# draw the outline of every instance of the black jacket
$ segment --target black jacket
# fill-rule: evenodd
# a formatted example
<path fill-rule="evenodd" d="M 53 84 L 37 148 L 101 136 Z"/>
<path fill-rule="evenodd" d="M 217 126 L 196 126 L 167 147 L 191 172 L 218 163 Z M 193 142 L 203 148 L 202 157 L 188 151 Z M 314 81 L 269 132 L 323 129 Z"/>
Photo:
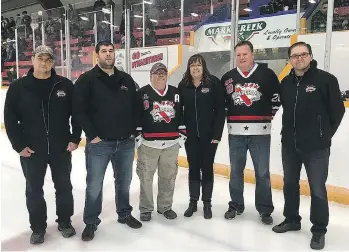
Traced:
<path fill-rule="evenodd" d="M 75 122 L 74 116 L 71 119 L 72 111 L 72 98 L 74 86 L 70 80 L 56 74 L 52 68 L 52 77 L 53 85 L 48 100 L 47 108 L 44 108 L 44 103 L 37 91 L 36 84 L 33 75 L 33 69 L 29 69 L 28 75 L 12 83 L 9 87 L 6 97 L 4 111 L 4 120 L 7 134 L 14 149 L 19 153 L 26 147 L 30 147 L 36 154 L 57 153 L 66 151 L 69 142 L 73 142 L 79 144 L 82 130 Z M 70 127 L 70 118 L 72 126 L 72 134 Z M 44 110 L 47 110 L 47 117 L 45 114 Z"/>
<path fill-rule="evenodd" d="M 196 88 L 193 83 L 186 83 L 182 80 L 179 85 L 178 88 L 182 98 L 182 103 L 184 107 L 184 121 L 186 128 L 188 138 L 193 137 L 198 137 L 210 140 L 221 140 L 225 119 L 225 114 L 224 91 L 223 87 L 220 83 L 220 80 L 216 77 L 211 75 L 209 81 L 201 84 Z"/>
<path fill-rule="evenodd" d="M 91 140 L 98 136 L 102 139 L 107 140 L 113 140 L 124 139 L 130 136 L 136 132 L 137 95 L 135 82 L 129 74 L 118 70 L 114 66 L 114 74 L 110 77 L 97 66 L 81 75 L 75 83 L 75 92 L 73 106 L 73 110 L 79 124 L 84 131 L 87 137 Z"/>
<path fill-rule="evenodd" d="M 283 107 L 282 128 L 282 141 L 284 145 L 295 146 L 299 150 L 309 151 L 326 148 L 331 146 L 331 139 L 338 128 L 345 112 L 345 108 L 342 100 L 338 82 L 336 77 L 327 72 L 321 70 L 317 68 L 317 62 L 313 59 L 309 69 L 302 78 L 296 76 L 293 69 L 289 75 L 284 78 L 281 83 L 281 102 Z"/>

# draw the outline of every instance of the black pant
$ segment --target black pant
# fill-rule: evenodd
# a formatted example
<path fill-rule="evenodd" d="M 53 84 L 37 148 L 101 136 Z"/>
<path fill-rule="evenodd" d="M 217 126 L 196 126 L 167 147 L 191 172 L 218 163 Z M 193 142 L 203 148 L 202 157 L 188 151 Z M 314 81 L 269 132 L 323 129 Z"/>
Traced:
<path fill-rule="evenodd" d="M 326 186 L 325 186 L 328 174 L 328 169 L 330 152 L 330 148 L 308 152 L 304 152 L 288 146 L 282 146 L 282 158 L 284 174 L 284 187 L 283 189 L 285 201 L 284 210 L 284 215 L 287 221 L 300 223 L 302 217 L 299 215 L 300 193 L 300 188 L 299 184 L 301 167 L 303 162 L 305 167 L 310 187 L 311 197 L 311 202 L 310 219 L 313 225 L 311 229 L 311 233 L 326 233 L 329 220 L 329 211 Z"/>
<path fill-rule="evenodd" d="M 43 188 L 45 175 L 46 175 L 47 165 L 50 165 L 52 178 L 56 192 L 56 213 L 58 217 L 57 222 L 69 222 L 74 210 L 74 206 L 71 181 L 70 176 L 72 167 L 71 160 L 71 152 L 63 152 L 65 153 L 47 155 L 35 154 L 28 158 L 22 157 L 20 159 L 24 175 L 26 179 L 26 202 L 29 214 L 29 217 L 32 231 L 37 232 L 45 230 L 47 227 L 47 211 Z"/>
<path fill-rule="evenodd" d="M 207 203 L 211 202 L 213 187 L 214 178 L 213 165 L 216 152 L 218 144 L 212 144 L 210 139 L 191 138 L 187 138 L 185 145 L 187 155 L 187 159 L 189 164 L 189 187 L 190 199 L 193 201 L 197 201 L 200 196 L 200 184 L 202 184 L 202 201 Z"/>

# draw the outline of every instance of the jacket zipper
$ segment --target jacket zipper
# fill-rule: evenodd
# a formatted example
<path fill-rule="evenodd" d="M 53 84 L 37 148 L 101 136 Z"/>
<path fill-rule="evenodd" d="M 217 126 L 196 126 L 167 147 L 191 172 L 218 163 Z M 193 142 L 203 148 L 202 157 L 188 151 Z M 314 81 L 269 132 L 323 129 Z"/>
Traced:
<path fill-rule="evenodd" d="M 49 117 L 50 111 L 50 101 L 52 93 L 56 85 L 60 83 L 62 81 L 58 81 L 60 82 L 55 83 L 52 88 L 50 92 L 48 102 L 47 119 L 47 126 L 46 123 L 44 109 L 44 104 L 42 100 L 42 110 L 44 122 L 46 132 L 47 144 L 48 154 L 50 154 L 50 145 L 49 136 L 50 120 L 49 121 L 50 115 Z"/>
<path fill-rule="evenodd" d="M 298 101 L 299 88 L 300 82 L 302 80 L 298 80 L 297 78 L 297 88 L 295 101 L 294 112 L 294 138 L 295 148 L 297 151 L 296 135 L 296 109 Z"/>
<path fill-rule="evenodd" d="M 197 107 L 197 88 L 195 88 L 195 110 L 196 120 L 197 132 L 197 136 L 200 137 L 198 122 L 198 118 Z"/>
<path fill-rule="evenodd" d="M 323 135 L 322 127 L 321 120 L 321 115 L 318 116 L 319 124 L 320 136 L 322 139 Z"/>

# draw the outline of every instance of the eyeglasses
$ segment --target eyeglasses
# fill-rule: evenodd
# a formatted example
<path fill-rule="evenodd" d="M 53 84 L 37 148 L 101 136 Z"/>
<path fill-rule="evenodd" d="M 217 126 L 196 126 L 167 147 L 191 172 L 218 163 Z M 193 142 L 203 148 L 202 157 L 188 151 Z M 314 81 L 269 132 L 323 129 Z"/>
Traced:
<path fill-rule="evenodd" d="M 290 56 L 291 59 L 297 59 L 302 58 L 303 59 L 309 56 L 311 54 L 309 53 L 303 53 L 299 54 L 295 54 Z"/>

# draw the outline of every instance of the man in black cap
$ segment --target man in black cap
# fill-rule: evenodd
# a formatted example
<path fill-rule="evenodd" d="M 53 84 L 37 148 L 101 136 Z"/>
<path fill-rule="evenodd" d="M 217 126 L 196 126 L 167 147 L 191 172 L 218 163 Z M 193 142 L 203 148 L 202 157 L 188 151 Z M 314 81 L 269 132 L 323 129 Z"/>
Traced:
<path fill-rule="evenodd" d="M 82 129 L 75 124 L 75 120 L 72 116 L 72 106 L 73 82 L 57 74 L 53 68 L 54 62 L 52 49 L 44 45 L 36 48 L 33 54 L 32 60 L 33 66 L 25 77 L 19 79 L 10 85 L 6 98 L 4 112 L 4 118 L 7 134 L 14 150 L 19 153 L 21 164 L 26 181 L 26 201 L 29 214 L 32 233 L 30 240 L 32 244 L 43 243 L 47 225 L 47 211 L 43 188 L 47 165 L 51 167 L 51 173 L 56 191 L 56 200 L 58 229 L 65 238 L 73 236 L 75 231 L 71 224 L 74 206 L 70 176 L 72 167 L 71 158 L 71 152 L 78 148 Z M 71 118 L 71 126 L 69 122 Z M 72 126 L 72 134 L 70 128 Z"/>

